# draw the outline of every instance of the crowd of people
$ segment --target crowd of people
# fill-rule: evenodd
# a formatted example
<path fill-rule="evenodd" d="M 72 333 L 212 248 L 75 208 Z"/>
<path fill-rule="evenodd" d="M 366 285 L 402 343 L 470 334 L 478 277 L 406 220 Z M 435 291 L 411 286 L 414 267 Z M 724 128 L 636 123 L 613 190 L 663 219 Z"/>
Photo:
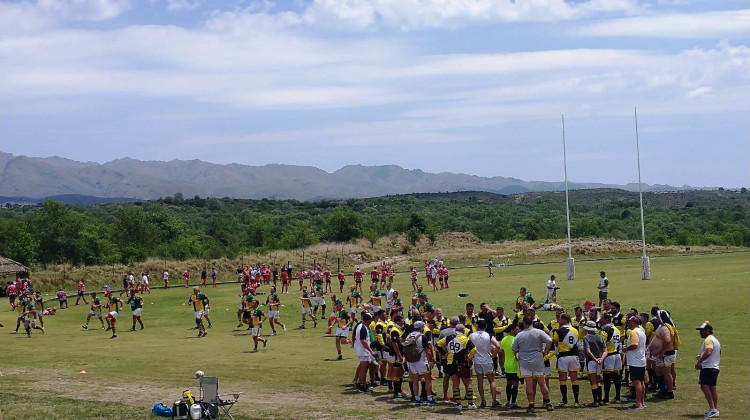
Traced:
<path fill-rule="evenodd" d="M 310 270 L 299 270 L 295 276 L 299 283 L 302 330 L 308 321 L 326 323 L 325 334 L 334 336 L 338 360 L 344 359 L 342 346 L 351 345 L 358 359 L 352 383 L 361 394 L 382 386 L 395 399 L 409 400 L 417 405 L 453 404 L 457 409 L 494 408 L 518 409 L 519 386 L 524 385 L 529 414 L 535 412 L 537 392 L 542 395 L 542 408 L 551 412 L 556 407 L 594 407 L 629 402 L 631 410 L 644 410 L 647 391 L 655 392 L 651 398 L 674 399 L 676 380 L 675 363 L 681 342 L 680 334 L 668 310 L 654 306 L 647 313 L 632 307 L 624 314 L 620 303 L 609 298 L 609 280 L 603 270 L 598 281 L 598 304 L 588 299 L 568 312 L 557 303 L 555 275 L 547 279 L 545 303 L 538 303 L 524 286 L 507 314 L 504 307 L 481 303 L 477 312 L 473 303 L 466 303 L 464 313 L 449 316 L 430 302 L 413 266 L 410 271 L 412 289 L 405 301 L 394 287 L 394 266 L 383 263 L 370 271 L 370 287 L 363 291 L 364 272 L 359 265 L 352 275 L 354 279 L 345 296 L 346 276 L 341 269 L 338 274 L 340 296 L 333 293 L 331 269 L 318 265 Z M 237 313 L 238 329 L 247 325 L 253 340 L 253 353 L 269 343 L 260 332 L 267 320 L 273 335 L 288 329 L 280 318 L 281 298 L 276 288 L 281 281 L 281 293 L 289 293 L 293 270 L 289 264 L 278 270 L 261 264 L 236 269 L 241 291 Z M 144 292 L 151 293 L 147 271 L 137 283 L 133 271 L 123 275 L 123 290 L 117 294 L 106 285 L 101 299 L 95 291 L 86 295 L 84 278 L 78 281 L 75 305 L 90 305 L 83 329 L 88 329 L 92 318 L 98 318 L 100 326 L 116 338 L 118 316 L 123 305 L 129 305 L 132 313 L 131 331 L 145 328 L 142 318 Z M 716 385 L 719 371 L 720 343 L 713 335 L 713 327 L 707 320 L 697 328 L 704 342 L 694 368 L 700 371 L 699 382 L 709 406 L 705 418 L 718 417 Z M 20 279 L 7 285 L 10 308 L 18 313 L 15 334 L 22 324 L 28 337 L 35 328 L 44 334 L 45 301 L 39 292 L 34 292 L 30 282 Z M 192 306 L 198 337 L 207 337 L 207 328 L 211 328 L 210 301 L 204 290 L 209 273 L 203 268 L 200 285 L 195 285 L 186 303 Z M 448 268 L 438 257 L 425 263 L 425 281 L 433 292 L 449 288 Z M 556 405 L 550 399 L 550 385 L 554 362 L 561 399 Z M 544 325 L 535 311 L 540 310 L 555 311 L 555 319 Z M 586 381 L 591 394 L 590 401 L 581 395 L 581 381 Z M 56 294 L 62 308 L 67 306 L 67 296 L 62 289 Z M 190 271 L 184 271 L 183 278 L 189 288 Z M 168 287 L 169 273 L 163 273 L 164 287 Z M 210 275 L 216 287 L 216 271 L 212 267 Z M 268 294 L 256 291 L 268 284 Z M 475 402 L 474 385 L 478 394 L 479 407 Z M 499 381 L 505 380 L 504 396 Z M 330 301 L 332 312 L 326 311 Z"/>

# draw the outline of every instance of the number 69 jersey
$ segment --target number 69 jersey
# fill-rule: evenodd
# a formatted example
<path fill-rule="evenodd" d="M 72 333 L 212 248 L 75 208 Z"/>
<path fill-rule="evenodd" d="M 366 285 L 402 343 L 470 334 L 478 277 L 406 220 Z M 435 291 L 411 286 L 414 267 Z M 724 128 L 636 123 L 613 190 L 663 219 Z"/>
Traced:
<path fill-rule="evenodd" d="M 558 353 L 557 356 L 558 358 L 566 356 L 578 355 L 577 343 L 579 335 L 578 330 L 568 325 L 564 325 L 554 330 L 552 337 L 553 344 L 556 348 Z"/>
<path fill-rule="evenodd" d="M 468 336 L 461 334 L 452 334 L 441 339 L 437 342 L 437 346 L 445 353 L 447 353 L 447 357 L 446 361 L 448 365 L 453 364 L 467 367 L 468 363 L 467 357 L 470 351 L 474 348 L 474 344 L 470 340 Z"/>

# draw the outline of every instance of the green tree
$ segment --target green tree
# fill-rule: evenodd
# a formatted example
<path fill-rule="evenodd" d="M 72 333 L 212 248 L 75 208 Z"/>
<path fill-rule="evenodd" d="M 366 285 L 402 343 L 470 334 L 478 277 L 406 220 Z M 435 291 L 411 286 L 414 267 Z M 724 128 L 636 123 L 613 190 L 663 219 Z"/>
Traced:
<path fill-rule="evenodd" d="M 344 206 L 339 206 L 332 212 L 328 219 L 327 228 L 327 237 L 332 240 L 343 242 L 349 241 L 355 238 L 360 237 L 361 233 L 359 226 L 359 215 L 349 208 Z"/>
<path fill-rule="evenodd" d="M 374 246 L 377 242 L 379 238 L 377 231 L 376 231 L 372 229 L 365 231 L 363 235 L 370 243 L 372 248 L 374 248 Z"/>
<path fill-rule="evenodd" d="M 407 241 L 410 245 L 414 246 L 418 243 L 421 238 L 422 234 L 416 227 L 413 227 L 406 231 L 406 237 Z"/>

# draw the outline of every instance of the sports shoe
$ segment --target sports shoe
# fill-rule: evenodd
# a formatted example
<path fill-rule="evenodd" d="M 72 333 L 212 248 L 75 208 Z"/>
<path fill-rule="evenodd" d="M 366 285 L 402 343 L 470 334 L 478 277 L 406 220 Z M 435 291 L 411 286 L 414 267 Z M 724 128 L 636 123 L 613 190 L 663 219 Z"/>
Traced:
<path fill-rule="evenodd" d="M 535 412 L 535 408 L 533 406 L 529 406 L 529 408 L 528 406 L 526 412 L 530 414 L 534 414 Z"/>
<path fill-rule="evenodd" d="M 305 325 L 301 325 L 297 328 L 300 329 L 305 329 L 306 328 Z"/>
<path fill-rule="evenodd" d="M 414 400 L 414 406 L 418 406 L 417 407 L 422 405 L 422 403 L 421 399 L 418 398 Z"/>
<path fill-rule="evenodd" d="M 521 408 L 520 406 L 515 403 L 511 403 L 509 408 L 512 409 L 517 409 Z"/>
<path fill-rule="evenodd" d="M 208 325 L 208 328 L 212 328 L 212 324 L 210 322 Z"/>
<path fill-rule="evenodd" d="M 313 327 L 314 328 L 318 327 L 317 326 L 317 322 L 316 320 L 312 321 L 314 322 Z"/>
<path fill-rule="evenodd" d="M 703 417 L 708 418 L 712 418 L 719 417 L 719 410 L 715 409 L 711 409 L 713 410 L 709 410 L 709 412 Z"/>
<path fill-rule="evenodd" d="M 433 407 L 438 406 L 438 402 L 436 400 L 432 399 L 428 399 L 426 403 L 427 406 L 429 407 Z"/>
<path fill-rule="evenodd" d="M 668 392 L 661 396 L 657 398 L 670 400 L 672 399 L 675 399 L 674 393 L 672 392 Z"/>
<path fill-rule="evenodd" d="M 126 331 L 130 332 L 134 332 L 135 330 L 135 328 L 131 328 Z"/>
<path fill-rule="evenodd" d="M 241 328 L 242 327 L 242 323 L 241 323 L 237 325 L 236 328 Z"/>
<path fill-rule="evenodd" d="M 547 403 L 545 406 L 546 410 L 549 412 L 554 411 L 554 405 L 553 407 L 552 403 Z"/>
<path fill-rule="evenodd" d="M 287 330 L 285 324 L 282 324 L 282 328 L 284 332 L 285 331 Z"/>
<path fill-rule="evenodd" d="M 582 406 L 579 402 L 575 402 L 573 405 L 573 408 L 581 408 Z"/>
<path fill-rule="evenodd" d="M 358 386 L 357 389 L 358 392 L 361 393 L 372 393 L 372 391 L 369 387 L 365 386 Z"/>
<path fill-rule="evenodd" d="M 462 407 L 461 403 L 456 403 L 455 406 L 456 410 L 461 411 L 462 411 L 463 407 Z"/>
<path fill-rule="evenodd" d="M 107 327 L 105 331 L 106 332 L 111 330 L 111 327 Z"/>
<path fill-rule="evenodd" d="M 595 401 L 595 402 L 590 403 L 586 405 L 586 407 L 593 408 L 599 407 L 600 405 L 600 403 Z"/>
<path fill-rule="evenodd" d="M 616 398 L 617 399 L 612 400 L 611 403 L 614 404 L 621 404 L 622 402 L 621 400 Z"/>
<path fill-rule="evenodd" d="M 445 403 L 451 403 L 451 399 L 447 397 L 446 397 L 441 400 Z"/>
<path fill-rule="evenodd" d="M 273 331 L 271 334 L 271 336 L 276 336 L 276 331 Z"/>
<path fill-rule="evenodd" d="M 643 407 L 638 407 L 638 406 L 634 404 L 628 407 L 629 410 L 641 410 L 645 408 L 645 406 Z"/>
<path fill-rule="evenodd" d="M 482 400 L 479 407 L 482 408 L 486 408 L 487 406 L 487 404 L 485 400 Z"/>
<path fill-rule="evenodd" d="M 86 325 L 82 325 L 82 329 L 87 330 L 88 328 L 88 326 Z"/>
<path fill-rule="evenodd" d="M 472 403 L 469 403 L 468 405 L 468 409 L 471 410 L 477 409 L 477 408 L 476 404 Z"/>
<path fill-rule="evenodd" d="M 601 407 L 602 406 L 606 406 L 609 405 L 609 400 L 604 400 L 600 402 Z"/>
<path fill-rule="evenodd" d="M 404 399 L 408 398 L 407 394 L 403 391 L 399 393 L 394 393 L 392 398 L 395 399 Z"/>
<path fill-rule="evenodd" d="M 343 360 L 343 356 L 340 354 L 339 354 L 336 359 L 337 360 Z"/>
<path fill-rule="evenodd" d="M 495 400 L 494 400 L 491 407 L 494 408 L 498 408 L 502 407 L 502 405 L 499 401 Z"/>
<path fill-rule="evenodd" d="M 142 325 L 141 325 L 140 328 L 140 330 L 142 330 L 146 327 Z"/>
<path fill-rule="evenodd" d="M 110 339 L 117 338 L 117 336 L 116 335 L 112 335 L 110 338 Z"/>

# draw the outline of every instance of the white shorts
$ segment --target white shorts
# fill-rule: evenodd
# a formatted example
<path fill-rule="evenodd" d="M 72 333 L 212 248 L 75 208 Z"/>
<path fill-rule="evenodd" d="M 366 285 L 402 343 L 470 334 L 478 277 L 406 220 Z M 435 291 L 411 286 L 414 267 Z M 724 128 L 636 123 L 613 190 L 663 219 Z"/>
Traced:
<path fill-rule="evenodd" d="M 592 360 L 588 361 L 587 362 L 587 373 L 592 374 L 597 374 L 597 375 L 601 374 L 602 370 L 602 365 L 599 365 L 596 361 Z"/>
<path fill-rule="evenodd" d="M 118 312 L 114 311 L 112 311 L 108 313 L 109 317 L 110 317 L 116 320 L 118 316 Z"/>
<path fill-rule="evenodd" d="M 34 327 L 36 319 L 34 318 L 32 318 L 26 317 L 24 321 L 30 325 L 30 326 Z"/>
<path fill-rule="evenodd" d="M 359 355 L 358 353 L 358 360 L 361 362 L 370 362 L 374 361 L 374 357 L 373 356 L 369 354 L 365 355 Z"/>
<path fill-rule="evenodd" d="M 603 363 L 603 371 L 607 372 L 608 371 L 619 371 L 622 367 L 622 360 L 620 354 L 613 354 L 607 356 Z"/>
<path fill-rule="evenodd" d="M 260 336 L 260 328 L 252 328 L 251 333 L 251 334 L 253 337 L 257 337 Z"/>
<path fill-rule="evenodd" d="M 669 367 L 675 363 L 676 358 L 676 354 L 672 354 L 674 355 L 657 356 L 656 359 L 656 366 L 661 367 Z"/>
<path fill-rule="evenodd" d="M 89 315 L 94 316 L 101 318 L 101 312 L 96 312 L 92 310 L 90 310 L 89 313 Z"/>
<path fill-rule="evenodd" d="M 520 377 L 541 377 L 545 376 L 545 366 L 541 363 L 534 364 L 530 364 L 519 362 L 519 369 Z"/>
<path fill-rule="evenodd" d="M 557 359 L 557 371 L 573 372 L 577 372 L 580 368 L 579 359 L 577 355 L 571 355 L 567 356 L 564 356 Z"/>
<path fill-rule="evenodd" d="M 549 377 L 551 374 L 551 366 L 544 366 L 543 371 L 543 373 L 545 377 Z"/>
<path fill-rule="evenodd" d="M 312 312 L 311 308 L 307 307 L 302 307 L 301 310 L 302 315 L 308 314 L 312 314 Z"/>
<path fill-rule="evenodd" d="M 142 309 L 143 308 L 136 308 L 138 309 L 133 310 L 133 316 L 137 317 L 141 315 Z"/>
<path fill-rule="evenodd" d="M 374 306 L 373 304 L 372 308 L 372 312 L 374 313 L 378 312 L 381 308 L 380 306 Z"/>
<path fill-rule="evenodd" d="M 384 351 L 383 354 L 383 359 L 389 362 L 391 362 L 395 361 L 395 355 L 393 355 L 386 351 Z"/>
<path fill-rule="evenodd" d="M 345 328 L 337 328 L 334 335 L 336 337 L 340 337 L 345 338 L 347 337 L 349 332 L 349 328 L 347 327 Z"/>
<path fill-rule="evenodd" d="M 194 313 L 194 317 L 197 319 L 201 319 L 203 317 L 204 313 L 203 311 L 195 311 Z"/>
<path fill-rule="evenodd" d="M 351 313 L 355 313 L 357 312 L 357 308 L 355 307 L 351 307 L 350 309 L 349 307 L 349 312 Z"/>
<path fill-rule="evenodd" d="M 268 318 L 274 319 L 278 319 L 279 317 L 279 311 L 277 310 L 275 311 L 269 311 L 268 314 Z"/>
<path fill-rule="evenodd" d="M 492 363 L 480 364 L 476 364 L 475 362 L 474 367 L 474 369 L 477 374 L 494 374 L 494 367 Z"/>
<path fill-rule="evenodd" d="M 426 373 L 429 372 L 427 363 L 421 362 L 417 362 L 415 363 L 407 362 L 407 364 L 409 372 L 414 374 L 421 375 Z"/>
<path fill-rule="evenodd" d="M 316 306 L 321 306 L 326 304 L 325 298 L 323 297 L 313 297 L 313 304 Z"/>
<path fill-rule="evenodd" d="M 203 312 L 204 317 L 205 316 L 209 315 L 210 311 L 210 308 L 205 308 Z"/>

